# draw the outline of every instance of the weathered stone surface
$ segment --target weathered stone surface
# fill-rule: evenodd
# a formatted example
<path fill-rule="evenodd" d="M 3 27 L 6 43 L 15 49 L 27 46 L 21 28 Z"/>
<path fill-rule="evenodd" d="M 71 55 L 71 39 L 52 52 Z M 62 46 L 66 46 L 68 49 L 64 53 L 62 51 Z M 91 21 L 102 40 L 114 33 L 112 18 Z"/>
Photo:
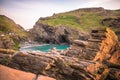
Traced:
<path fill-rule="evenodd" d="M 95 80 L 105 80 L 109 72 L 109 70 L 107 66 L 101 63 L 96 62 L 96 63 L 89 65 L 86 70 L 93 75 Z"/>
<path fill-rule="evenodd" d="M 114 53 L 115 51 L 119 49 L 118 38 L 113 31 L 112 31 L 108 28 L 105 30 L 107 31 L 106 34 L 106 39 L 102 41 L 100 48 L 100 50 L 97 54 L 94 60 L 94 61 L 98 61 L 103 62 L 101 61 L 108 60 L 110 57 L 111 59 L 111 57 Z"/>
<path fill-rule="evenodd" d="M 106 18 L 101 21 L 102 25 L 108 25 L 106 26 L 113 27 L 120 28 L 120 18 L 119 17 L 117 18 Z M 106 24 L 106 23 L 107 23 L 108 24 Z"/>
<path fill-rule="evenodd" d="M 95 56 L 97 51 L 99 51 L 97 49 L 93 48 L 86 46 L 88 47 L 84 47 L 73 45 L 69 48 L 71 49 L 66 50 L 63 55 L 76 58 L 81 59 L 87 60 L 91 60 L 94 59 Z"/>
<path fill-rule="evenodd" d="M 52 77 L 56 79 L 58 79 L 65 80 L 63 79 L 72 80 L 80 80 L 78 79 L 83 80 L 92 79 L 91 75 L 84 70 L 84 68 L 88 65 L 92 63 L 91 61 L 87 61 L 83 60 L 79 61 L 79 59 L 65 56 L 60 55 L 56 54 L 48 53 L 50 54 L 40 53 L 26 53 L 18 52 L 17 54 L 13 56 L 11 61 L 9 62 L 8 66 L 12 67 L 13 68 L 22 70 L 31 72 L 37 74 L 41 74 Z"/>
<path fill-rule="evenodd" d="M 4 49 L 0 48 L 0 53 L 4 54 L 8 54 L 13 55 L 16 51 L 17 53 L 17 51 L 10 49 Z"/>
<path fill-rule="evenodd" d="M 87 34 L 84 33 L 74 28 L 70 27 L 61 26 L 57 27 L 50 26 L 46 24 L 43 24 L 38 21 L 35 25 L 34 28 L 33 27 L 30 31 L 31 35 L 32 33 L 35 39 L 33 40 L 43 43 L 58 43 L 56 44 L 65 43 L 70 43 L 68 44 L 72 43 L 72 41 L 76 39 L 80 39 L 84 40 L 88 38 Z"/>
<path fill-rule="evenodd" d="M 13 49 L 15 45 L 14 41 L 9 37 L 3 37 L 5 36 L 1 37 L 0 35 L 0 48 L 11 49 Z"/>
<path fill-rule="evenodd" d="M 109 71 L 109 73 L 105 80 L 120 80 L 120 69 L 112 68 L 110 68 Z"/>
<path fill-rule="evenodd" d="M 35 52 L 18 52 L 12 55 L 10 59 L 7 63 L 6 65 L 16 69 L 22 70 L 34 73 L 38 75 L 41 74 L 52 77 L 58 80 L 66 80 L 64 79 L 71 80 L 119 80 L 120 70 L 119 56 L 120 50 L 120 46 L 118 42 L 118 39 L 114 32 L 109 29 L 107 29 L 105 38 L 106 37 L 102 42 L 100 48 L 100 50 L 95 57 L 93 61 L 87 60 L 85 60 L 85 57 L 88 59 L 89 56 L 91 60 L 93 58 L 93 54 L 92 57 L 85 53 L 93 53 L 93 49 L 95 53 L 96 46 L 93 47 L 92 45 L 96 43 L 89 42 L 88 45 L 83 45 L 85 46 L 76 45 L 78 46 L 72 45 L 69 50 L 68 48 L 67 50 L 60 53 L 61 54 L 56 54 L 51 52 L 47 53 Z M 6 52 L 5 57 L 8 55 Z M 96 51 L 98 51 L 97 49 Z M 3 54 L 2 56 L 4 56 Z M 82 58 L 83 56 L 84 58 Z M 76 54 L 77 53 L 79 54 Z"/>
<path fill-rule="evenodd" d="M 0 47 L 0 64 L 7 65 L 11 59 L 13 54 L 17 53 L 16 52 L 15 50 L 7 49 L 1 49 Z"/>
<path fill-rule="evenodd" d="M 104 38 L 105 40 L 105 31 L 107 30 L 103 29 L 95 29 L 91 30 L 89 39 L 87 40 L 79 40 L 81 39 L 77 40 L 74 40 L 70 48 L 71 49 L 69 49 L 65 51 L 66 53 L 64 55 L 77 58 L 81 59 L 92 60 L 93 60 L 96 54 L 99 50 L 100 43 Z"/>
<path fill-rule="evenodd" d="M 74 44 L 84 47 L 89 45 L 90 44 L 86 41 L 78 40 L 74 40 L 73 43 Z"/>
<path fill-rule="evenodd" d="M 119 50 L 115 52 L 110 59 L 110 62 L 116 64 L 120 65 L 120 50 Z"/>
<path fill-rule="evenodd" d="M 113 31 L 115 28 L 115 32 L 119 39 L 120 41 L 120 17 L 116 17 L 118 18 L 106 18 L 101 21 L 101 24 L 107 26 L 111 28 L 113 28 Z"/>
<path fill-rule="evenodd" d="M 100 50 L 95 57 L 93 61 L 95 61 L 95 64 L 91 64 L 88 66 L 87 66 L 86 70 L 93 75 L 94 75 L 94 79 L 97 80 L 119 80 L 120 78 L 119 79 L 120 75 L 119 77 L 120 71 L 119 73 L 120 67 L 120 62 L 119 64 L 120 60 L 119 61 L 120 53 L 120 48 L 119 44 L 118 39 L 114 32 L 107 28 L 106 31 L 106 37 L 102 42 L 100 48 Z"/>

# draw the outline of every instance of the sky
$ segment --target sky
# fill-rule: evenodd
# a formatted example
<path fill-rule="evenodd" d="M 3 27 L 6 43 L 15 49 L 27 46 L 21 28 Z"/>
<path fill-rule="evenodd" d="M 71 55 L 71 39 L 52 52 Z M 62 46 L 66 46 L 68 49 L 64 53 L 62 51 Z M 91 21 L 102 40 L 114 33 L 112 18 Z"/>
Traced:
<path fill-rule="evenodd" d="M 112 9 L 110 10 L 120 9 L 120 0 L 0 0 L 0 15 L 4 15 L 10 18 L 15 21 L 15 23 L 19 24 L 26 29 L 28 29 L 32 28 L 35 24 L 35 23 L 40 17 L 44 17 L 51 16 L 55 13 L 59 13 L 68 11 L 77 9 L 82 8 L 98 7 L 102 7 L 106 9 Z"/>

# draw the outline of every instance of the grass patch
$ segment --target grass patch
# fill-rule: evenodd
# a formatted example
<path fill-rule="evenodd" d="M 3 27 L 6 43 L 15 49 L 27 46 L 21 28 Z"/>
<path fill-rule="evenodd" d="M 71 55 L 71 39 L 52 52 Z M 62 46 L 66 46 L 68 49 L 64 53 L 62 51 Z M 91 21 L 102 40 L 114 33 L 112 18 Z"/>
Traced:
<path fill-rule="evenodd" d="M 55 27 L 63 25 L 65 26 L 72 27 L 81 27 L 77 21 L 77 19 L 73 16 L 60 16 L 56 18 L 52 18 L 47 20 L 40 20 L 40 23 L 47 24 Z"/>
<path fill-rule="evenodd" d="M 77 17 L 73 15 L 68 15 L 64 14 L 66 15 L 62 14 L 61 15 L 56 17 L 56 18 L 51 17 L 51 18 L 44 20 L 39 20 L 39 23 L 47 24 L 51 26 L 55 27 L 63 25 L 68 27 L 72 27 L 80 29 L 84 31 L 87 31 L 93 28 L 101 27 L 102 26 L 100 22 L 102 19 L 102 17 L 97 15 L 97 14 L 90 13 L 86 13 L 85 15 Z"/>
<path fill-rule="evenodd" d="M 107 25 L 103 26 L 101 23 L 101 21 L 105 18 L 113 18 L 120 17 L 119 14 L 120 16 L 120 10 L 110 10 L 112 11 L 103 10 L 95 12 L 89 11 L 87 12 L 83 10 L 84 11 L 77 10 L 73 10 L 75 11 L 72 11 L 64 13 L 54 14 L 53 16 L 49 17 L 47 17 L 47 18 L 43 20 L 39 20 L 39 23 L 47 24 L 51 26 L 55 27 L 63 25 L 68 27 L 72 27 L 80 29 L 84 31 L 88 31 L 95 28 L 101 28 L 102 25 L 103 29 L 105 27 L 107 27 Z"/>

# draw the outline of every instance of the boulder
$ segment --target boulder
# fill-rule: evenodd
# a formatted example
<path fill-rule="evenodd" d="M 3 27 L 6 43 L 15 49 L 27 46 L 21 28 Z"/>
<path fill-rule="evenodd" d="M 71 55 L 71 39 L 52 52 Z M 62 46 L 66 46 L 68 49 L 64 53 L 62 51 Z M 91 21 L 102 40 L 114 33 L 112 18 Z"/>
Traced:
<path fill-rule="evenodd" d="M 87 41 L 78 40 L 74 40 L 73 43 L 73 44 L 78 45 L 84 47 L 89 45 Z"/>

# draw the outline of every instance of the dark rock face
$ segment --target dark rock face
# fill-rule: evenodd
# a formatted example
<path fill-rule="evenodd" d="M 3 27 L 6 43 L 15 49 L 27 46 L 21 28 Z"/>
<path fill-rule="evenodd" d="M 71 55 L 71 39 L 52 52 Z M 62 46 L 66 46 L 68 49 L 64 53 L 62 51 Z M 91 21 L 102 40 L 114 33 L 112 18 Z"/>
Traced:
<path fill-rule="evenodd" d="M 78 38 L 85 39 L 89 37 L 85 34 L 81 32 L 80 31 L 73 28 L 65 27 L 66 26 L 55 27 L 43 24 L 37 22 L 33 29 L 30 30 L 31 34 L 33 34 L 33 35 L 35 39 L 33 40 L 43 43 L 55 43 L 53 44 L 57 43 L 55 44 L 64 43 L 70 43 L 75 39 L 80 39 Z"/>
<path fill-rule="evenodd" d="M 101 21 L 101 24 L 109 27 L 114 30 L 117 35 L 120 41 L 120 17 L 116 18 L 106 18 Z"/>
<path fill-rule="evenodd" d="M 120 18 L 119 17 L 117 18 L 107 18 L 103 19 L 101 23 L 103 24 L 101 25 L 106 25 L 110 27 L 120 28 Z"/>

